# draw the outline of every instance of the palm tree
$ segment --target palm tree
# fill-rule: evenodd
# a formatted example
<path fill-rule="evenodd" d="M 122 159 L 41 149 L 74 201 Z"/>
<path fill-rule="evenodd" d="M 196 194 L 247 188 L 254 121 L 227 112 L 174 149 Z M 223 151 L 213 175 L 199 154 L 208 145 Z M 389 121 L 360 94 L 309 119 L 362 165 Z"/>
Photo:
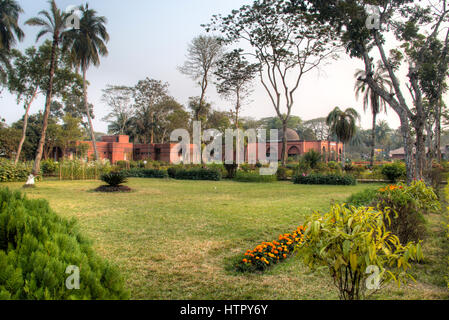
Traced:
<path fill-rule="evenodd" d="M 0 0 L 0 50 L 4 50 L 9 51 L 16 42 L 16 38 L 19 40 L 23 40 L 24 34 L 20 27 L 18 22 L 19 16 L 23 11 L 19 4 L 14 0 Z"/>
<path fill-rule="evenodd" d="M 358 100 L 360 96 L 363 95 L 363 103 L 365 113 L 370 108 L 373 116 L 372 134 L 371 165 L 372 168 L 374 166 L 374 162 L 376 141 L 376 130 L 377 118 L 378 114 L 382 113 L 387 111 L 387 105 L 386 101 L 379 96 L 375 91 L 371 89 L 367 83 L 361 80 L 365 77 L 365 71 L 361 70 L 357 70 L 355 74 L 356 81 L 355 88 L 356 97 Z M 391 90 L 392 84 L 387 71 L 383 66 L 383 65 L 380 61 L 377 67 L 373 76 L 374 81 L 384 90 Z"/>
<path fill-rule="evenodd" d="M 19 4 L 14 0 L 0 0 L 0 84 L 5 83 L 7 76 L 7 69 L 9 69 L 10 65 L 9 61 L 11 57 L 10 55 L 10 51 L 12 47 L 16 42 L 16 38 L 19 40 L 23 40 L 24 34 L 20 27 L 18 22 L 19 16 L 23 11 Z"/>
<path fill-rule="evenodd" d="M 50 12 L 44 10 L 39 12 L 39 17 L 30 18 L 26 23 L 27 25 L 40 27 L 42 28 L 37 35 L 36 42 L 43 36 L 48 34 L 52 36 L 53 41 L 50 61 L 49 78 L 46 95 L 46 102 L 43 123 L 40 140 L 38 146 L 32 172 L 32 176 L 37 176 L 40 171 L 40 162 L 41 162 L 48 124 L 48 119 L 51 108 L 54 76 L 56 67 L 57 57 L 57 52 L 59 48 L 59 45 L 63 39 L 66 26 L 66 21 L 69 16 L 69 14 L 62 11 L 58 8 L 54 0 L 49 0 L 50 8 Z"/>
<path fill-rule="evenodd" d="M 96 159 L 100 159 L 97 149 L 96 140 L 94 133 L 91 114 L 88 101 L 86 74 L 90 65 L 98 66 L 100 63 L 100 56 L 105 56 L 109 53 L 105 44 L 110 40 L 105 26 L 107 19 L 102 16 L 97 16 L 97 12 L 93 9 L 89 9 L 89 4 L 78 7 L 82 14 L 80 21 L 80 28 L 67 31 L 68 35 L 65 39 L 64 47 L 67 47 L 71 54 L 75 67 L 81 69 L 83 76 L 83 87 L 85 110 L 88 119 L 93 146 Z"/>
<path fill-rule="evenodd" d="M 339 141 L 344 143 L 343 144 L 350 142 L 355 135 L 357 131 L 357 120 L 360 120 L 360 116 L 356 110 L 352 108 L 349 108 L 343 111 L 337 106 L 329 115 L 326 120 L 327 125 L 330 127 L 330 132 L 336 135 Z M 343 164 L 345 157 L 345 152 L 343 149 Z"/>

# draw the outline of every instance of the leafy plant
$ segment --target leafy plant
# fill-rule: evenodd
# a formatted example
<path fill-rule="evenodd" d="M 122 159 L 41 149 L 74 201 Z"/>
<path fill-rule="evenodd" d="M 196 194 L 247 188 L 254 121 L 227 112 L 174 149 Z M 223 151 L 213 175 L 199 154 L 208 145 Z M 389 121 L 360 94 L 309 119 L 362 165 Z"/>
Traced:
<path fill-rule="evenodd" d="M 406 173 L 406 169 L 405 164 L 404 164 L 400 162 L 394 162 L 396 163 L 384 165 L 382 169 L 382 173 L 388 180 L 392 182 L 396 182 L 399 179 L 405 177 Z"/>
<path fill-rule="evenodd" d="M 352 195 L 346 200 L 346 204 L 349 206 L 357 206 L 355 207 L 364 206 L 369 206 L 373 204 L 376 199 L 378 194 L 378 190 L 372 189 L 366 189 L 362 191 Z"/>
<path fill-rule="evenodd" d="M 110 172 L 112 173 L 104 174 L 102 175 L 100 179 L 106 183 L 111 187 L 117 187 L 127 182 L 128 181 L 126 175 L 121 172 Z"/>
<path fill-rule="evenodd" d="M 309 168 L 315 169 L 317 166 L 322 160 L 322 155 L 316 151 L 314 150 L 310 150 L 310 151 L 304 154 L 303 157 L 303 161 L 309 165 L 311 167 Z"/>
<path fill-rule="evenodd" d="M 133 168 L 135 169 L 125 170 L 120 172 L 126 177 L 129 178 L 158 178 L 162 179 L 167 178 L 169 177 L 167 171 L 165 170 L 147 169 L 143 169 Z"/>
<path fill-rule="evenodd" d="M 305 242 L 297 247 L 297 252 L 300 259 L 313 270 L 319 268 L 324 267 L 329 270 L 330 275 L 339 292 L 340 300 L 358 300 L 362 298 L 369 292 L 377 291 L 384 285 L 392 281 L 400 285 L 410 279 L 414 280 L 409 272 L 412 267 L 411 262 L 418 261 L 423 258 L 421 243 L 402 245 L 397 236 L 388 231 L 385 222 L 389 221 L 389 212 L 376 211 L 372 208 L 363 207 L 359 208 L 334 205 L 329 212 L 322 216 L 318 213 L 313 214 L 306 223 Z M 374 271 L 379 273 L 368 275 Z"/>

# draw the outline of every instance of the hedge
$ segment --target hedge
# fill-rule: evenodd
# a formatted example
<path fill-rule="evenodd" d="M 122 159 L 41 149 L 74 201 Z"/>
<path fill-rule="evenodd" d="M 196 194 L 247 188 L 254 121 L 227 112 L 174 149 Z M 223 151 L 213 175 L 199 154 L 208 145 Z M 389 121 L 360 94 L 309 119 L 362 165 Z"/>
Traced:
<path fill-rule="evenodd" d="M 0 159 L 0 182 L 25 182 L 30 174 L 32 170 L 31 164 L 25 163 L 18 163 L 16 167 L 12 161 L 4 159 Z"/>
<path fill-rule="evenodd" d="M 169 177 L 174 179 L 181 180 L 203 180 L 220 181 L 222 178 L 222 173 L 219 169 L 198 168 L 188 169 L 173 167 L 167 170 Z"/>
<path fill-rule="evenodd" d="M 136 169 L 124 170 L 120 172 L 126 177 L 131 178 L 158 178 L 162 179 L 167 178 L 169 177 L 167 172 L 166 170 L 146 169 L 142 169 L 134 168 Z"/>
<path fill-rule="evenodd" d="M 124 287 L 124 282 L 117 269 L 95 254 L 89 241 L 78 231 L 76 222 L 61 218 L 52 211 L 45 200 L 29 200 L 19 192 L 13 192 L 8 189 L 0 189 L 0 300 L 10 299 L 17 300 L 56 300 L 129 299 L 129 292 Z M 70 274 L 65 274 L 68 266 L 78 266 L 80 271 L 80 289 L 70 290 L 66 288 L 66 281 Z"/>
<path fill-rule="evenodd" d="M 234 181 L 241 182 L 269 183 L 277 181 L 277 176 L 275 175 L 262 175 L 258 172 L 253 172 L 237 171 L 235 179 L 234 177 Z"/>
<path fill-rule="evenodd" d="M 319 174 L 312 174 L 308 175 L 298 175 L 293 178 L 295 184 L 316 185 L 356 185 L 357 183 L 356 179 L 350 175 L 343 175 L 331 174 L 327 175 Z"/>

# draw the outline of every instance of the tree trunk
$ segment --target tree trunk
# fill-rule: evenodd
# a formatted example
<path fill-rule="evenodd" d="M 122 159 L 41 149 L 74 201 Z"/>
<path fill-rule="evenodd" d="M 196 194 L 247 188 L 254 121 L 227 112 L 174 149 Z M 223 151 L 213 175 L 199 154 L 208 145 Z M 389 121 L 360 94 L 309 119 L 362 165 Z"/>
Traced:
<path fill-rule="evenodd" d="M 27 124 L 28 126 L 29 111 L 32 103 L 36 97 L 37 95 L 37 87 L 28 103 L 26 109 L 25 115 L 24 116 L 24 120 L 22 132 L 22 136 L 20 141 L 19 144 L 15 160 L 15 165 L 17 165 L 18 161 L 19 161 L 24 142 L 26 138 Z"/>
<path fill-rule="evenodd" d="M 51 109 L 51 105 L 53 86 L 54 76 L 56 65 L 56 52 L 58 45 L 59 34 L 55 34 L 53 41 L 52 49 L 51 54 L 51 61 L 49 73 L 49 84 L 47 89 L 46 98 L 46 103 L 43 122 L 40 140 L 39 141 L 35 159 L 32 171 L 32 175 L 36 177 L 40 172 L 40 163 L 42 159 L 43 150 L 46 138 L 46 132 L 48 125 L 48 120 L 50 113 Z"/>
<path fill-rule="evenodd" d="M 375 155 L 376 137 L 376 132 L 377 116 L 377 112 L 373 111 L 373 117 L 372 142 L 371 156 L 371 160 L 370 164 L 371 168 L 374 168 L 375 159 Z"/>
<path fill-rule="evenodd" d="M 83 76 L 83 88 L 84 100 L 85 108 L 88 120 L 90 133 L 94 151 L 95 156 L 95 160 L 100 160 L 100 159 L 97 148 L 95 135 L 94 133 L 91 115 L 90 112 L 88 101 L 87 87 L 86 74 L 87 70 L 87 66 L 84 64 L 82 68 Z"/>
<path fill-rule="evenodd" d="M 417 123 L 415 127 L 416 133 L 416 168 L 415 177 L 418 181 L 424 179 L 424 172 L 426 161 L 425 137 L 421 123 Z"/>
<path fill-rule="evenodd" d="M 409 185 L 413 182 L 414 178 L 414 171 L 413 150 L 413 146 L 409 123 L 407 117 L 405 116 L 400 116 L 401 124 L 400 130 L 403 137 L 405 154 L 405 158 L 407 175 L 407 184 L 410 184 Z"/>
<path fill-rule="evenodd" d="M 283 120 L 282 122 L 283 132 L 282 145 L 282 149 L 281 162 L 283 166 L 285 166 L 287 162 L 288 157 L 287 142 L 287 126 L 288 124 L 286 120 Z"/>

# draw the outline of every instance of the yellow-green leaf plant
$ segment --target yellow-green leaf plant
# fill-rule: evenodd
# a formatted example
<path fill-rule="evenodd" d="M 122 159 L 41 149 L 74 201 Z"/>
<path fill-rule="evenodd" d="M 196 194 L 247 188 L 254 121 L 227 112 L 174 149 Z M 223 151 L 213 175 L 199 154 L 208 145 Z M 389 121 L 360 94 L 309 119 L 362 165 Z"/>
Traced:
<path fill-rule="evenodd" d="M 296 250 L 300 259 L 313 270 L 324 267 L 328 269 L 335 285 L 338 289 L 340 300 L 359 300 L 379 290 L 388 283 L 392 281 L 396 282 L 398 286 L 410 279 L 415 281 L 409 272 L 412 266 L 411 262 L 423 259 L 421 243 L 416 244 L 410 243 L 404 246 L 400 242 L 398 237 L 388 232 L 384 221 L 390 222 L 389 212 L 382 212 L 373 208 L 359 208 L 334 205 L 329 212 L 323 215 L 314 212 L 305 225 L 306 230 L 304 243 L 298 246 Z"/>

